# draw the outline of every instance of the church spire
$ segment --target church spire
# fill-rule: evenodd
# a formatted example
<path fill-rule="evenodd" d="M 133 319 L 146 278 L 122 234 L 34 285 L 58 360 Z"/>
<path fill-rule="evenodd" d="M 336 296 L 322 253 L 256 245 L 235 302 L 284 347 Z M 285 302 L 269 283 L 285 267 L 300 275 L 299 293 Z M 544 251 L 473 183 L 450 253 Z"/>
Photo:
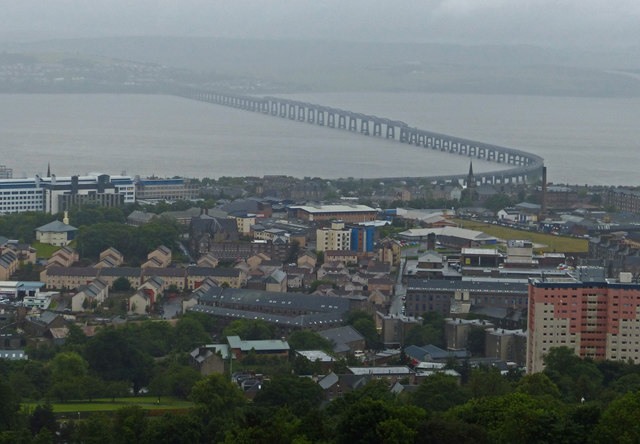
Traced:
<path fill-rule="evenodd" d="M 468 176 L 470 178 L 474 178 L 473 170 L 472 165 L 472 161 L 470 161 L 469 171 Z"/>
<path fill-rule="evenodd" d="M 47 174 L 46 176 L 47 178 L 51 177 L 50 162 L 48 162 Z"/>

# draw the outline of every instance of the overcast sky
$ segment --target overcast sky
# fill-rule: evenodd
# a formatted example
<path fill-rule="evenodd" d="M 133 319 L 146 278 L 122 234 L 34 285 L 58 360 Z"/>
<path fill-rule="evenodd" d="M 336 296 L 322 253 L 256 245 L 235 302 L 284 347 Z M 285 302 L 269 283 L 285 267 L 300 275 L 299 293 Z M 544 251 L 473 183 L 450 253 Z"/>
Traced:
<path fill-rule="evenodd" d="M 140 35 L 207 36 L 241 38 L 335 39 L 365 41 L 399 41 L 473 43 L 524 43 L 548 46 L 640 46 L 640 0 L 312 0 L 0 0 L 0 40 Z"/>

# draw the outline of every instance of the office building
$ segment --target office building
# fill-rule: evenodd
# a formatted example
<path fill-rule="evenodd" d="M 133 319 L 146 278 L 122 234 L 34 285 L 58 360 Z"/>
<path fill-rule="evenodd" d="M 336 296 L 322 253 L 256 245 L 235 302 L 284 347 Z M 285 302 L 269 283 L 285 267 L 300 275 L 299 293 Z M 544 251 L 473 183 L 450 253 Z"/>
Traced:
<path fill-rule="evenodd" d="M 135 203 L 135 187 L 132 178 L 127 176 L 111 176 L 106 174 L 92 173 L 85 176 L 58 177 L 54 176 L 42 178 L 37 175 L 33 178 L 19 179 L 0 179 L 0 213 L 18 213 L 28 211 L 42 211 L 54 214 L 67 210 L 75 206 L 81 206 L 88 203 L 96 203 L 102 206 L 119 206 L 124 204 Z"/>

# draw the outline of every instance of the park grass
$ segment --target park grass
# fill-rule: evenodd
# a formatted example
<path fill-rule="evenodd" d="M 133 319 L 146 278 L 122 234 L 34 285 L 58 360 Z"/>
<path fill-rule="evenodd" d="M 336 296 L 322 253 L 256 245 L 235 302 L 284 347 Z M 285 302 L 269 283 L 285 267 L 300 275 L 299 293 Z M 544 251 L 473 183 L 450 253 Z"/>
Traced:
<path fill-rule="evenodd" d="M 50 258 L 60 247 L 47 244 L 36 241 L 33 241 L 32 247 L 36 249 L 37 253 L 36 253 L 38 258 Z"/>
<path fill-rule="evenodd" d="M 515 239 L 524 239 L 529 240 L 535 244 L 541 244 L 546 246 L 539 249 L 546 252 L 556 252 L 561 253 L 566 252 L 579 253 L 588 251 L 588 240 L 564 236 L 558 236 L 509 228 L 498 225 L 494 225 L 476 221 L 457 219 L 455 221 L 463 228 L 481 231 L 498 238 L 506 240 Z M 535 251 L 539 250 L 534 248 Z"/>
<path fill-rule="evenodd" d="M 128 397 L 126 398 L 115 398 L 115 401 L 110 398 L 95 399 L 91 401 L 85 400 L 72 400 L 68 402 L 51 404 L 54 412 L 58 414 L 81 412 L 79 413 L 112 412 L 124 407 L 138 406 L 144 410 L 186 410 L 193 407 L 193 403 L 191 402 L 171 397 L 161 397 L 159 403 L 157 403 L 158 397 Z M 27 410 L 33 410 L 38 405 L 43 403 L 29 402 L 23 404 L 23 408 Z"/>

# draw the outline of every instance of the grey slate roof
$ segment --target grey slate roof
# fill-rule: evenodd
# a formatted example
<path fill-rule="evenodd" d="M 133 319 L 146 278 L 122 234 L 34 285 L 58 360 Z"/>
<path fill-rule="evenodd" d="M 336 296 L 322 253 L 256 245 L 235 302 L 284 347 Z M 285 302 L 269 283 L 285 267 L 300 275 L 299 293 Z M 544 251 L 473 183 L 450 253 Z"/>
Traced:
<path fill-rule="evenodd" d="M 410 357 L 418 361 L 444 360 L 450 357 L 454 357 L 460 359 L 467 358 L 469 355 L 466 350 L 458 350 L 452 351 L 444 350 L 434 345 L 430 344 L 421 347 L 413 345 L 405 348 L 405 354 Z"/>
<path fill-rule="evenodd" d="M 114 268 L 104 268 L 100 271 L 100 275 L 106 277 L 140 277 L 142 272 L 141 268 L 125 267 L 116 267 Z"/>
<path fill-rule="evenodd" d="M 36 227 L 36 231 L 43 232 L 66 232 L 77 231 L 77 228 L 70 225 L 64 224 L 63 222 L 56 220 L 37 228 Z"/>
<path fill-rule="evenodd" d="M 202 305 L 197 304 L 187 310 L 217 316 L 231 318 L 255 320 L 260 319 L 266 322 L 295 327 L 306 327 L 310 328 L 317 327 L 321 327 L 325 325 L 333 325 L 342 322 L 342 313 L 318 313 L 305 315 L 289 316 L 248 310 L 244 310 L 222 307 Z"/>
<path fill-rule="evenodd" d="M 346 352 L 352 349 L 346 344 L 364 340 L 364 337 L 356 330 L 351 326 L 344 326 L 321 331 L 319 333 L 320 335 L 334 343 L 333 351 L 337 353 Z"/>

